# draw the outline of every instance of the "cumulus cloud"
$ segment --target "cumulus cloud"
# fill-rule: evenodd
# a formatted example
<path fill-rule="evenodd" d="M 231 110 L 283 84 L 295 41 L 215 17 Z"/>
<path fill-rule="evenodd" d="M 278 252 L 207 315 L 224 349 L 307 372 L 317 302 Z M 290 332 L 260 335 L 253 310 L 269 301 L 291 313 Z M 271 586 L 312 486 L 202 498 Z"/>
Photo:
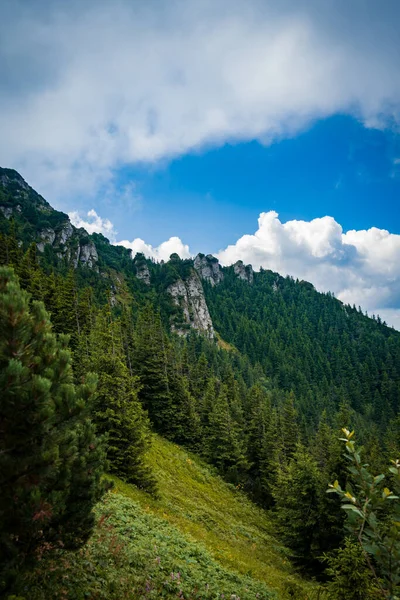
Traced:
<path fill-rule="evenodd" d="M 240 260 L 258 270 L 262 267 L 286 275 L 312 282 L 319 291 L 332 292 L 345 303 L 358 306 L 372 314 L 378 314 L 389 324 L 400 330 L 400 240 L 400 236 L 375 227 L 365 230 L 351 230 L 345 233 L 339 223 L 332 217 L 326 216 L 309 221 L 293 220 L 282 223 L 276 211 L 260 213 L 257 229 L 254 234 L 243 235 L 237 242 L 220 251 L 216 254 L 222 265 L 228 266 Z M 76 227 L 83 227 L 90 233 L 101 232 L 114 243 L 131 249 L 133 258 L 138 252 L 157 261 L 168 261 L 171 254 L 176 253 L 183 259 L 194 257 L 189 248 L 179 237 L 174 236 L 156 246 L 147 243 L 142 239 L 115 241 L 117 233 L 111 220 L 100 217 L 92 208 L 84 218 L 75 210 L 68 215 Z"/>
<path fill-rule="evenodd" d="M 126 240 L 121 241 L 116 244 L 123 246 L 132 250 L 132 255 L 133 257 L 139 252 L 143 253 L 147 258 L 151 258 L 157 261 L 163 260 L 168 261 L 171 254 L 176 253 L 183 259 L 190 258 L 191 254 L 188 246 L 181 241 L 179 237 L 172 237 L 166 241 L 155 247 L 147 243 L 139 237 L 130 242 Z"/>
<path fill-rule="evenodd" d="M 398 121 L 400 93 L 398 66 L 400 9 L 397 0 L 378 3 L 373 0 L 304 1 L 240 0 L 160 0 L 154 3 L 96 0 L 62 2 L 58 0 L 5 0 L 2 7 L 3 32 L 0 41 L 0 130 L 0 164 L 16 167 L 48 196 L 57 197 L 73 192 L 90 193 L 112 178 L 114 169 L 130 163 L 159 161 L 212 144 L 254 139 L 267 143 L 279 137 L 292 135 L 314 120 L 342 111 L 357 116 L 369 126 L 378 127 Z"/>
<path fill-rule="evenodd" d="M 255 269 L 262 267 L 312 282 L 319 291 L 331 291 L 341 300 L 346 303 L 361 305 L 363 309 L 375 314 L 379 313 L 389 323 L 396 327 L 400 327 L 400 236 L 374 227 L 368 230 L 352 230 L 344 233 L 340 224 L 331 217 L 327 216 L 309 221 L 293 220 L 282 224 L 275 210 L 260 214 L 257 231 L 252 235 L 244 235 L 234 244 L 219 252 L 218 257 L 223 265 L 229 265 L 239 260 L 252 264 Z"/>
<path fill-rule="evenodd" d="M 96 233 L 101 233 L 112 241 L 114 241 L 117 233 L 112 222 L 108 219 L 102 219 L 93 208 L 87 212 L 86 217 L 82 217 L 78 211 L 72 211 L 68 215 L 72 224 L 79 228 L 84 228 L 89 234 Z"/>

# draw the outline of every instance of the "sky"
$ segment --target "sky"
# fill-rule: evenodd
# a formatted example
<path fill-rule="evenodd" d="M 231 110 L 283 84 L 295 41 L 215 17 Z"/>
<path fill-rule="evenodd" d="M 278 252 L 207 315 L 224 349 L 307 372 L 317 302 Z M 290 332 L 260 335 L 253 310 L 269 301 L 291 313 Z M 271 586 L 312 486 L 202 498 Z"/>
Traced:
<path fill-rule="evenodd" d="M 379 315 L 400 330 L 400 3 L 396 0 L 279 0 L 184 0 L 68 0 L 2 0 L 2 32 L 0 39 L 0 165 L 17 169 L 53 206 L 70 214 L 72 222 L 158 260 L 166 260 L 173 251 L 186 258 L 200 252 L 215 254 L 225 266 L 239 260 L 311 281 L 320 291 L 332 291 L 340 299 Z"/>

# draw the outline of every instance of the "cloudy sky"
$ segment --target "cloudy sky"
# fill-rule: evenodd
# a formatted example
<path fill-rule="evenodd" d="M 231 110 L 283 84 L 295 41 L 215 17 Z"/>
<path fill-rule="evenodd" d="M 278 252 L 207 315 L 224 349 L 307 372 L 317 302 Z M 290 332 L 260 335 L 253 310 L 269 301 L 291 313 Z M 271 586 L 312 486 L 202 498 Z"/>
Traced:
<path fill-rule="evenodd" d="M 167 258 L 173 250 L 186 257 L 200 251 L 216 254 L 225 265 L 238 259 L 312 281 L 319 290 L 331 290 L 342 300 L 379 314 L 400 329 L 400 3 L 396 0 L 246 0 L 115 0 L 2 0 L 2 30 L 0 41 L 0 165 L 15 168 L 56 207 L 70 213 L 72 221 L 157 258 Z"/>

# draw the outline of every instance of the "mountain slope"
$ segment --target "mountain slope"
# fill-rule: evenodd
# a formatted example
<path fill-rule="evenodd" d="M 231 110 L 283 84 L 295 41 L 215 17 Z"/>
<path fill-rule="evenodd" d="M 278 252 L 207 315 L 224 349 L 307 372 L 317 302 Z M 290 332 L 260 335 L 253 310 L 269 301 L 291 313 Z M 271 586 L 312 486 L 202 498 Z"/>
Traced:
<path fill-rule="evenodd" d="M 159 485 L 159 499 L 153 499 L 143 492 L 116 479 L 115 488 L 97 509 L 98 526 L 88 546 L 77 555 L 61 551 L 51 564 L 43 564 L 28 584 L 30 600 L 41 600 L 48 597 L 61 598 L 64 590 L 68 598 L 94 597 L 115 599 L 158 598 L 176 598 L 181 588 L 184 598 L 239 598 L 243 600 L 296 598 L 300 600 L 314 597 L 317 587 L 307 583 L 294 573 L 287 556 L 287 552 L 274 537 L 272 525 L 265 512 L 257 508 L 238 490 L 224 482 L 193 455 L 187 453 L 175 445 L 156 436 L 149 458 Z M 27 582 L 20 583 L 22 596 Z"/>
<path fill-rule="evenodd" d="M 269 382 L 269 387 L 295 392 L 300 413 L 310 427 L 315 427 L 323 410 L 327 410 L 331 420 L 341 403 L 349 403 L 361 420 L 357 427 L 367 429 L 376 425 L 383 431 L 400 410 L 400 333 L 386 326 L 378 319 L 370 319 L 355 307 L 344 305 L 330 294 L 319 294 L 310 283 L 286 278 L 267 270 L 254 273 L 250 265 L 246 266 L 240 261 L 231 267 L 222 268 L 213 256 L 200 254 L 193 260 L 181 260 L 176 254 L 166 263 L 157 264 L 141 255 L 132 258 L 130 250 L 112 244 L 101 234 L 88 235 L 85 230 L 72 227 L 67 215 L 52 209 L 48 203 L 29 186 L 16 171 L 0 168 L 0 232 L 9 233 L 13 221 L 17 241 L 26 248 L 31 241 L 36 242 L 41 264 L 48 273 L 55 269 L 65 273 L 67 268 L 74 267 L 79 287 L 90 286 L 100 303 L 104 303 L 107 292 L 113 305 L 119 306 L 128 295 L 134 298 L 133 311 L 150 301 L 161 313 L 165 327 L 185 337 L 193 330 L 219 340 L 222 347 L 235 347 Z"/>

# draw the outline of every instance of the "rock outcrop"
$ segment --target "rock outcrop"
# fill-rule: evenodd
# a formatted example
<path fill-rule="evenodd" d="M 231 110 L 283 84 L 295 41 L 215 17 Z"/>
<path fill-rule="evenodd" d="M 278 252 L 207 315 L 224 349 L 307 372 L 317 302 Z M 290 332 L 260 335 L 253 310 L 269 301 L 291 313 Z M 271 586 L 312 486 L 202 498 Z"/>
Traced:
<path fill-rule="evenodd" d="M 244 265 L 243 261 L 239 260 L 238 260 L 233 266 L 235 274 L 241 279 L 248 282 L 250 284 L 252 284 L 254 279 L 254 274 L 253 269 L 251 265 Z"/>
<path fill-rule="evenodd" d="M 42 229 L 39 233 L 40 240 L 37 244 L 37 247 L 40 252 L 44 252 L 45 246 L 50 245 L 56 249 L 56 253 L 58 257 L 72 263 L 75 268 L 81 264 L 98 271 L 98 253 L 95 244 L 88 236 L 86 231 L 82 229 L 77 230 L 67 219 L 57 231 L 51 228 Z"/>
<path fill-rule="evenodd" d="M 81 264 L 98 271 L 98 253 L 93 240 L 84 229 L 74 227 L 65 213 L 54 210 L 47 201 L 28 185 L 19 173 L 11 169 L 0 168 L 0 186 L 5 192 L 5 200 L 0 205 L 0 214 L 9 220 L 13 215 L 19 223 L 30 222 L 32 215 L 32 207 L 34 207 L 37 216 L 35 222 L 36 229 L 29 241 L 36 242 L 39 252 L 44 252 L 46 246 L 53 246 L 56 255 L 60 260 L 64 260 L 76 267 Z"/>
<path fill-rule="evenodd" d="M 217 258 L 216 258 L 210 254 L 206 255 L 199 253 L 196 257 L 194 261 L 194 267 L 202 279 L 207 281 L 213 286 L 217 285 L 222 281 L 224 277 L 222 269 L 219 263 Z"/>
<path fill-rule="evenodd" d="M 10 219 L 13 213 L 13 211 L 12 207 L 5 206 L 1 205 L 0 208 L 0 210 L 3 214 L 6 219 Z"/>
<path fill-rule="evenodd" d="M 145 256 L 141 253 L 137 253 L 134 259 L 134 264 L 136 271 L 136 278 L 142 281 L 147 285 L 151 285 L 151 277 L 147 262 Z"/>
<path fill-rule="evenodd" d="M 178 322 L 172 323 L 171 328 L 180 335 L 186 335 L 190 329 L 194 329 L 206 335 L 210 338 L 214 338 L 214 330 L 212 322 L 206 302 L 201 281 L 196 271 L 193 271 L 191 275 L 185 280 L 179 279 L 168 287 L 167 291 L 172 297 L 174 304 L 180 308 L 182 312 L 183 322 Z"/>
<path fill-rule="evenodd" d="M 78 247 L 78 251 L 79 257 L 78 259 L 80 263 L 89 267 L 89 268 L 93 268 L 98 269 L 97 265 L 98 259 L 98 255 L 97 250 L 95 244 L 91 241 L 87 242 L 89 243 L 82 244 Z"/>

